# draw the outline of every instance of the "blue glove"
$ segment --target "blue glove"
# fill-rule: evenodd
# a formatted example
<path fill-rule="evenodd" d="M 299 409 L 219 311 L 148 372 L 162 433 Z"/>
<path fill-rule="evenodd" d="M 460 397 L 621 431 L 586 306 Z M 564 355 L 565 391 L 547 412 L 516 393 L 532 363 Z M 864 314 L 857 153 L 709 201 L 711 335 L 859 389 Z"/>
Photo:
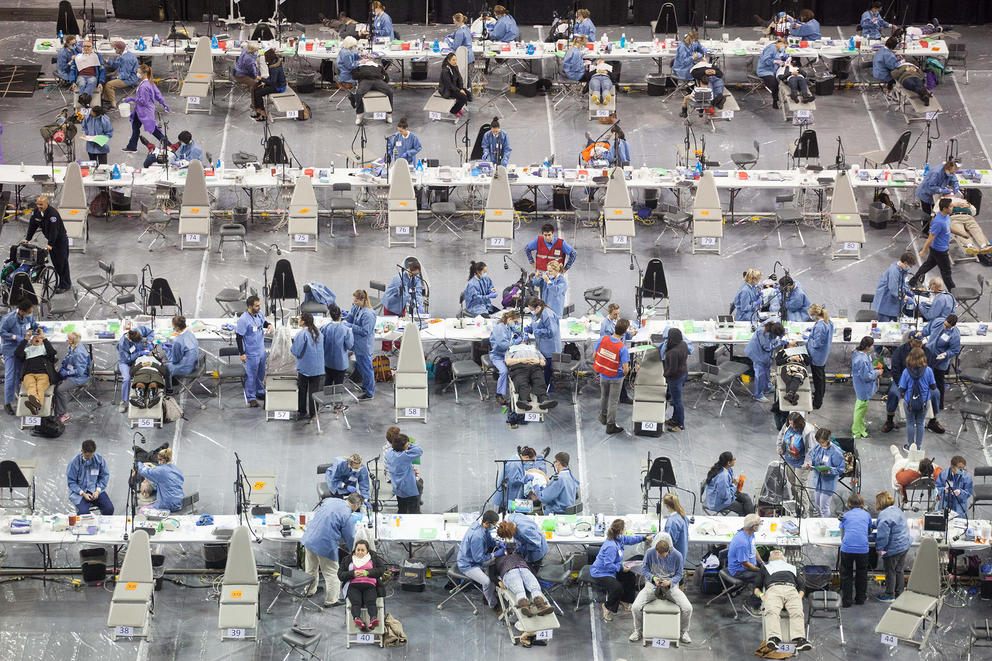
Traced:
<path fill-rule="evenodd" d="M 356 488 L 354 486 L 350 485 L 346 488 L 346 490 L 349 494 L 354 493 L 356 492 Z"/>

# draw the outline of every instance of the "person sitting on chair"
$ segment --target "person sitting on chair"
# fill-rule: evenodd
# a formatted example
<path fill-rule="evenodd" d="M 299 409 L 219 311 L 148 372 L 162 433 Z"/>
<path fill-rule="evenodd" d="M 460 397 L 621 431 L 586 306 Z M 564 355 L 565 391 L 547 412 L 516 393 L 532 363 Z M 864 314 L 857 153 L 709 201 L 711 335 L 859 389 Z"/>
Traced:
<path fill-rule="evenodd" d="M 780 375 L 785 385 L 786 392 L 783 398 L 792 405 L 797 405 L 799 401 L 798 390 L 810 375 L 811 360 L 807 352 L 797 353 L 791 356 L 784 350 L 780 350 L 776 355 L 776 365 L 780 366 Z"/>
<path fill-rule="evenodd" d="M 672 547 L 667 534 L 660 534 L 656 539 L 655 545 L 644 554 L 640 572 L 646 580 L 644 587 L 639 591 L 632 605 L 632 612 L 634 623 L 634 630 L 629 638 L 630 643 L 641 640 L 644 607 L 649 603 L 657 599 L 665 599 L 675 604 L 680 609 L 680 643 L 691 644 L 691 639 L 688 633 L 693 607 L 679 586 L 683 578 L 684 559 L 680 551 Z"/>
<path fill-rule="evenodd" d="M 174 512 L 182 508 L 184 476 L 179 468 L 172 464 L 173 452 L 169 447 L 157 452 L 158 465 L 148 462 L 136 463 L 136 470 L 139 475 L 151 482 L 155 488 L 157 496 L 152 504 L 138 509 L 142 512 L 148 509 L 162 509 Z"/>
<path fill-rule="evenodd" d="M 72 331 L 66 337 L 68 349 L 57 371 L 56 379 L 57 385 L 55 393 L 56 401 L 56 407 L 61 412 L 60 419 L 64 422 L 69 419 L 69 415 L 63 411 L 67 410 L 68 398 L 66 390 L 83 386 L 89 382 L 91 375 L 91 361 L 89 353 L 86 348 L 81 345 L 81 337 L 78 332 Z"/>
<path fill-rule="evenodd" d="M 590 67 L 591 76 L 589 80 L 588 85 L 591 91 L 591 98 L 593 103 L 604 105 L 608 105 L 611 101 L 613 94 L 613 81 L 610 75 L 612 68 L 603 58 L 596 61 L 595 65 Z"/>
<path fill-rule="evenodd" d="M 537 398 L 539 408 L 544 412 L 557 406 L 558 401 L 547 397 L 547 386 L 544 376 L 545 357 L 530 342 L 512 345 L 506 350 L 504 359 L 508 369 L 508 374 L 518 395 L 517 408 L 524 411 L 531 410 L 530 398 L 532 392 Z"/>
<path fill-rule="evenodd" d="M 502 521 L 497 528 L 497 541 L 492 568 L 499 582 L 514 594 L 517 607 L 525 617 L 546 615 L 554 610 L 542 593 L 540 584 L 530 569 L 525 558 L 518 551 L 514 537 L 516 533 L 516 525 L 509 521 Z"/>
<path fill-rule="evenodd" d="M 131 393 L 129 401 L 131 405 L 141 409 L 152 408 L 160 402 L 162 397 L 162 392 L 166 385 L 167 374 L 160 359 L 153 355 L 149 354 L 137 358 L 131 368 Z"/>
<path fill-rule="evenodd" d="M 252 117 L 258 121 L 266 121 L 266 112 L 264 106 L 264 97 L 271 94 L 284 92 L 287 88 L 287 83 L 281 60 L 274 49 L 265 50 L 264 58 L 268 73 L 256 85 L 252 91 L 252 104 L 253 112 Z"/>
<path fill-rule="evenodd" d="M 783 551 L 776 549 L 770 552 L 768 561 L 762 568 L 759 580 L 755 585 L 754 594 L 764 602 L 764 628 L 768 635 L 763 647 L 764 653 L 777 652 L 781 639 L 781 612 L 784 608 L 789 614 L 789 629 L 793 634 L 792 643 L 797 651 L 809 651 L 813 647 L 802 634 L 805 630 L 804 616 L 802 600 L 805 594 L 805 580 L 801 572 L 793 565 L 785 561 Z"/>
<path fill-rule="evenodd" d="M 350 605 L 351 615 L 356 626 L 363 632 L 374 631 L 379 624 L 377 598 L 386 596 L 381 577 L 388 571 L 381 557 L 371 550 L 367 541 L 362 539 L 356 541 L 351 555 L 343 554 L 339 558 L 338 580 L 345 586 L 344 590 Z M 367 625 L 361 618 L 363 607 L 368 613 L 369 621 Z"/>
<path fill-rule="evenodd" d="M 701 116 L 709 107 L 722 108 L 725 101 L 725 86 L 723 80 L 715 75 L 711 76 L 704 74 L 696 79 L 696 84 L 690 93 L 685 96 L 684 95 L 680 117 L 684 118 L 688 117 L 688 104 L 691 99 L 703 103 L 700 99 L 704 99 L 708 95 L 705 90 L 710 90 L 712 94 L 708 102 L 708 106 L 700 106 L 698 110 Z"/>
<path fill-rule="evenodd" d="M 46 389 L 55 382 L 55 361 L 56 351 L 44 334 L 44 330 L 40 328 L 28 331 L 24 339 L 19 344 L 15 351 L 15 356 L 22 364 L 22 382 L 28 395 L 25 405 L 36 417 L 44 406 Z"/>
<path fill-rule="evenodd" d="M 200 351 L 198 341 L 192 330 L 187 327 L 186 318 L 178 314 L 172 318 L 172 325 L 175 335 L 169 342 L 165 344 L 165 348 L 168 353 L 168 361 L 164 366 L 169 375 L 167 386 L 171 393 L 173 378 L 191 375 L 196 370 Z"/>

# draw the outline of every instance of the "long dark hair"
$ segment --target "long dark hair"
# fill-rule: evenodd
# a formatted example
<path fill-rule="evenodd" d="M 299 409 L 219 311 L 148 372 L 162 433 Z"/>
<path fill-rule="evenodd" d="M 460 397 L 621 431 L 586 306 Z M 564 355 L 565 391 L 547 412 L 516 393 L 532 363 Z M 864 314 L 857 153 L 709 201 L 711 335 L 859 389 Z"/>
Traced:
<path fill-rule="evenodd" d="M 474 277 L 482 275 L 482 271 L 486 268 L 485 262 L 479 261 L 480 262 L 472 261 L 470 265 L 470 268 L 468 280 L 470 280 Z"/>
<path fill-rule="evenodd" d="M 709 484 L 716 476 L 722 472 L 734 458 L 732 452 L 728 451 L 724 451 L 719 456 L 718 461 L 709 469 L 704 483 Z"/>
<path fill-rule="evenodd" d="M 624 519 L 615 519 L 611 524 L 608 530 L 607 535 L 607 539 L 616 539 L 623 533 L 625 526 Z"/>
<path fill-rule="evenodd" d="M 857 350 L 863 352 L 868 349 L 872 347 L 874 343 L 874 339 L 870 336 L 863 336 L 857 347 Z"/>
<path fill-rule="evenodd" d="M 768 334 L 774 337 L 780 337 L 785 335 L 785 328 L 780 322 L 770 321 L 764 325 L 764 331 Z"/>
<path fill-rule="evenodd" d="M 314 341 L 319 340 L 319 332 L 314 323 L 314 319 L 312 314 L 308 312 L 303 312 L 300 317 L 300 322 L 303 327 L 309 331 Z"/>

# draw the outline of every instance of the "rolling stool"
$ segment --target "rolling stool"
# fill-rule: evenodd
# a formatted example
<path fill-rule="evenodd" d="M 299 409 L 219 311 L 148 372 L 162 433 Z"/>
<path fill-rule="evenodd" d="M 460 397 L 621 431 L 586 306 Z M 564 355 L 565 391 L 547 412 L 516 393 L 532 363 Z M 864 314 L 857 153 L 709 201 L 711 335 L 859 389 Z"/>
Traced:
<path fill-rule="evenodd" d="M 601 286 L 588 289 L 584 291 L 583 298 L 589 306 L 587 314 L 596 314 L 609 303 L 612 297 L 612 293 L 610 289 Z"/>
<path fill-rule="evenodd" d="M 243 224 L 237 223 L 224 223 L 220 229 L 220 241 L 218 247 L 218 252 L 223 262 L 224 260 L 222 249 L 225 242 L 229 242 L 240 243 L 242 246 L 244 259 L 247 260 L 246 228 Z"/>
<path fill-rule="evenodd" d="M 310 633 L 311 629 L 294 626 L 282 635 L 282 640 L 291 648 L 282 661 L 286 661 L 294 652 L 300 655 L 300 659 L 321 659 L 311 650 L 321 641 L 322 633 L 318 632 Z"/>

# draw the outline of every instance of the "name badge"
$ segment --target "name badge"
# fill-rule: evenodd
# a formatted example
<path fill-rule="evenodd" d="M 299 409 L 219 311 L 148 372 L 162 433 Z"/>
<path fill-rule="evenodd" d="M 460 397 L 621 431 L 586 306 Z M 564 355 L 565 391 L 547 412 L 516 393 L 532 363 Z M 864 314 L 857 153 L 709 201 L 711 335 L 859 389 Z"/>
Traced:
<path fill-rule="evenodd" d="M 132 345 L 129 349 L 129 351 L 133 353 L 137 349 L 133 346 Z"/>
<path fill-rule="evenodd" d="M 260 328 L 257 326 L 253 326 L 252 328 L 252 332 L 259 332 Z"/>
<path fill-rule="evenodd" d="M 97 469 L 93 468 L 95 469 L 90 469 L 90 475 L 93 476 L 98 476 L 99 474 L 99 469 Z"/>
<path fill-rule="evenodd" d="M 941 335 L 941 339 L 946 342 L 949 342 L 949 335 L 945 333 Z"/>

